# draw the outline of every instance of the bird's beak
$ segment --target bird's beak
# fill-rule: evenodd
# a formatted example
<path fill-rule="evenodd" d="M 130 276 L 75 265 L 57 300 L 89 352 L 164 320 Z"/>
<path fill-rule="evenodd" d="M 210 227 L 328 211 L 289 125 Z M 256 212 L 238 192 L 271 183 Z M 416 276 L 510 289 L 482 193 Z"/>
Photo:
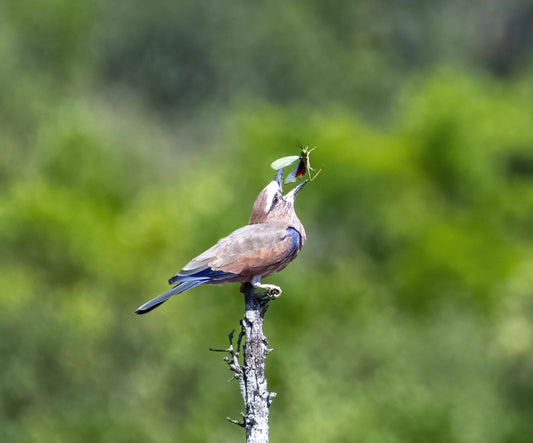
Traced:
<path fill-rule="evenodd" d="M 283 177 L 284 168 L 281 168 L 276 172 L 275 179 L 274 179 L 277 183 L 279 187 L 280 191 L 282 191 Z"/>
<path fill-rule="evenodd" d="M 284 197 L 286 201 L 292 200 L 293 202 L 295 198 L 297 193 L 307 184 L 308 180 L 306 178 L 306 180 L 294 188 Z"/>
<path fill-rule="evenodd" d="M 307 179 L 295 188 L 293 190 L 294 195 L 295 195 L 307 184 L 308 180 Z"/>

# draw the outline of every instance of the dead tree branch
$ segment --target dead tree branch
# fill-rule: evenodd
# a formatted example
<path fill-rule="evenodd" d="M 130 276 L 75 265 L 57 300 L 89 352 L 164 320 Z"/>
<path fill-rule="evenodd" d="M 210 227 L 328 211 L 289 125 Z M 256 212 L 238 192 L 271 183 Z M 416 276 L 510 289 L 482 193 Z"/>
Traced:
<path fill-rule="evenodd" d="M 251 283 L 243 284 L 240 291 L 244 293 L 245 301 L 245 314 L 241 322 L 241 330 L 237 343 L 237 350 L 234 349 L 233 344 L 234 330 L 229 335 L 230 346 L 226 349 L 210 349 L 213 351 L 229 353 L 224 359 L 234 373 L 234 378 L 238 380 L 246 412 L 241 414 L 243 419 L 242 423 L 230 418 L 228 420 L 246 429 L 246 443 L 267 443 L 269 438 L 269 428 L 268 421 L 270 404 L 277 393 L 268 391 L 265 375 L 265 362 L 267 354 L 272 350 L 267 348 L 267 340 L 263 333 L 263 321 L 270 299 L 263 293 L 257 294 Z M 243 365 L 238 362 L 243 335 L 246 339 L 243 348 Z"/>

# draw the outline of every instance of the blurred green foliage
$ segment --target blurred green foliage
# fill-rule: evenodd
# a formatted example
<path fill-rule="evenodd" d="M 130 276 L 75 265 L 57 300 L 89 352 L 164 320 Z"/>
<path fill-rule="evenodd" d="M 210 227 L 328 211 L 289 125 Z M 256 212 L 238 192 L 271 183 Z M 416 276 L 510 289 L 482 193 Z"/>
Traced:
<path fill-rule="evenodd" d="M 0 442 L 215 442 L 244 440 L 242 430 L 225 422 L 225 416 L 238 417 L 242 408 L 238 389 L 219 355 L 208 352 L 208 347 L 224 347 L 244 308 L 238 285 L 198 287 L 142 318 L 132 314 L 137 306 L 166 289 L 165 281 L 193 256 L 247 221 L 256 194 L 272 179 L 271 160 L 298 153 L 297 140 L 319 147 L 310 159 L 323 173 L 299 195 L 296 208 L 308 232 L 308 242 L 297 262 L 269 280 L 284 287 L 284 296 L 271 305 L 264 324 L 273 352 L 266 363 L 269 388 L 279 393 L 271 408 L 272 441 L 465 442 L 530 442 L 533 438 L 533 115 L 532 28 L 524 25 L 533 12 L 528 2 L 431 2 L 294 2 L 215 4 L 208 2 L 145 2 L 7 1 L 0 4 L 0 294 Z"/>

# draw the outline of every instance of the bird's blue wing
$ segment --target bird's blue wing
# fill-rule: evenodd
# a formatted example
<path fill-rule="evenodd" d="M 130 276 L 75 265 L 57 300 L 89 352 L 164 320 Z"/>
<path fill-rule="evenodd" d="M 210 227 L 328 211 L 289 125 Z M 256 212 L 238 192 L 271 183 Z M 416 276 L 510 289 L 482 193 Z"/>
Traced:
<path fill-rule="evenodd" d="M 235 274 L 218 270 L 214 270 L 209 267 L 206 267 L 202 269 L 197 271 L 193 270 L 182 271 L 169 279 L 169 284 L 174 284 L 178 282 L 193 281 L 201 281 L 202 283 L 209 280 L 214 281 L 234 277 Z"/>

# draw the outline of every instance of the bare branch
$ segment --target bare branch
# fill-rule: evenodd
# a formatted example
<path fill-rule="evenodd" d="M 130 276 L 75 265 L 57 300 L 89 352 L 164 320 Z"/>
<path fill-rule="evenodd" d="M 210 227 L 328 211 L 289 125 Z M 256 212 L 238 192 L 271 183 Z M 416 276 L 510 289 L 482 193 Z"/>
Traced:
<path fill-rule="evenodd" d="M 268 342 L 263 333 L 263 319 L 268 307 L 268 303 L 274 298 L 268 293 L 256 293 L 254 287 L 248 283 L 241 286 L 241 290 L 245 297 L 245 314 L 240 323 L 241 329 L 237 341 L 237 351 L 233 348 L 234 330 L 229 334 L 229 347 L 225 349 L 209 349 L 216 352 L 227 352 L 229 356 L 223 357 L 235 377 L 238 381 L 246 412 L 241 414 L 243 419 L 242 423 L 228 417 L 229 421 L 246 429 L 246 443 L 268 443 L 269 435 L 269 427 L 268 422 L 270 405 L 277 393 L 268 391 L 265 375 L 265 363 L 266 357 L 272 350 L 267 347 Z M 243 347 L 243 364 L 239 364 L 239 358 L 243 336 L 245 340 Z"/>

